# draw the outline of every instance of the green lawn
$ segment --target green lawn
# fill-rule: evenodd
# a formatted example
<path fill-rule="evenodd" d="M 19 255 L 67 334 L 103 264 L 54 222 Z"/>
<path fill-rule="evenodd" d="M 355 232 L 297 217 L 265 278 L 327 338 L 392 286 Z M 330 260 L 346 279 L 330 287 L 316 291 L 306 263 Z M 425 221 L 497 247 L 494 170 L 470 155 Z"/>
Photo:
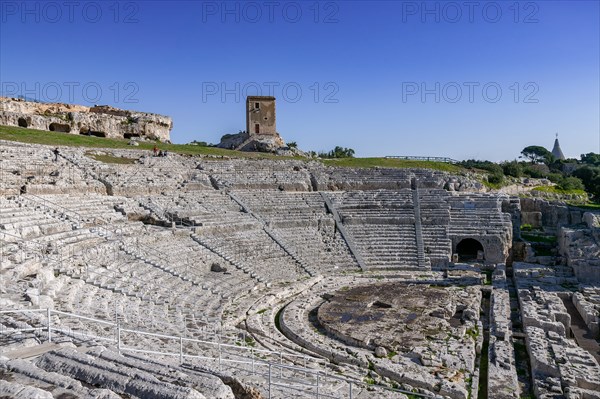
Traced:
<path fill-rule="evenodd" d="M 568 202 L 569 205 L 586 210 L 596 211 L 600 211 L 600 204 L 598 203 L 593 203 L 581 204 L 574 202 Z"/>
<path fill-rule="evenodd" d="M 536 191 L 551 193 L 566 195 L 570 195 L 587 196 L 587 193 L 583 190 L 563 190 L 559 188 L 556 186 L 537 186 L 539 187 L 535 187 L 531 190 Z"/>
<path fill-rule="evenodd" d="M 83 135 L 45 131 L 16 127 L 0 126 L 0 140 L 6 140 L 27 143 L 55 146 L 68 146 L 92 148 L 114 148 L 152 150 L 156 143 L 148 141 L 140 141 L 138 147 L 128 146 L 129 139 L 109 139 Z M 463 172 L 463 168 L 448 163 L 436 162 L 381 158 L 344 158 L 342 159 L 325 159 L 321 161 L 326 165 L 343 167 L 366 168 L 378 167 L 395 168 L 422 168 L 454 173 Z M 217 148 L 192 145 L 157 143 L 158 148 L 174 153 L 190 155 L 205 155 L 222 156 L 236 158 L 286 159 L 309 160 L 302 157 L 286 157 L 265 153 L 243 152 Z M 105 159 L 104 162 L 128 162 L 125 160 Z"/>
<path fill-rule="evenodd" d="M 0 140 L 6 140 L 26 143 L 50 145 L 53 146 L 69 146 L 93 148 L 113 148 L 136 149 L 145 149 L 151 151 L 156 143 L 147 141 L 140 141 L 138 147 L 128 146 L 129 140 L 125 139 L 117 139 L 101 138 L 92 136 L 53 132 L 16 127 L 0 126 Z M 193 145 L 157 143 L 157 145 L 160 149 L 175 153 L 191 155 L 210 155 L 243 158 L 275 158 L 279 159 L 287 157 L 281 157 L 271 154 L 234 151 L 212 147 L 205 147 Z"/>
<path fill-rule="evenodd" d="M 556 236 L 544 235 L 534 234 L 530 234 L 522 232 L 521 235 L 522 238 L 530 242 L 543 243 L 555 243 L 557 242 L 557 238 Z"/>
<path fill-rule="evenodd" d="M 378 167 L 395 168 L 421 168 L 430 169 L 454 173 L 462 172 L 464 169 L 458 166 L 449 163 L 425 161 L 408 160 L 388 158 L 342 158 L 338 159 L 325 159 L 321 161 L 326 165 L 343 167 L 366 168 Z"/>
<path fill-rule="evenodd" d="M 137 162 L 139 158 L 116 157 L 115 156 L 94 154 L 90 152 L 86 152 L 85 155 L 96 160 L 100 162 L 118 164 L 133 164 Z"/>

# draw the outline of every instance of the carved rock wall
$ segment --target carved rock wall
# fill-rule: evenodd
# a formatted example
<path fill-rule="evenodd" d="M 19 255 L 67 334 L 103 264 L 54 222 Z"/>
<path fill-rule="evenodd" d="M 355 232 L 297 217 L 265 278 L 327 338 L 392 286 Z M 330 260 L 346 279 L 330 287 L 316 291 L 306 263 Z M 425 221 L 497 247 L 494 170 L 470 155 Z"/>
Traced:
<path fill-rule="evenodd" d="M 170 140 L 170 134 L 173 124 L 171 117 L 156 114 L 117 109 L 109 106 L 102 106 L 88 107 L 84 106 L 58 103 L 36 103 L 13 98 L 0 97 L 0 125 L 15 126 L 34 129 L 121 139 L 136 137 L 158 140 L 165 142 Z"/>

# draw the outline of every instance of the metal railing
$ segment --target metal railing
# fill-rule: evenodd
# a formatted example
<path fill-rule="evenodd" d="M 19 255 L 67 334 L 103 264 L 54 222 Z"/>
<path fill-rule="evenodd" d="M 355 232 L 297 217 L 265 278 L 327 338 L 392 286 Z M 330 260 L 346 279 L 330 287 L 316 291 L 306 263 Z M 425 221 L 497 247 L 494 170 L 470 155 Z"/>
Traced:
<path fill-rule="evenodd" d="M 0 335 L 20 334 L 24 332 L 36 332 L 40 337 L 44 337 L 51 343 L 57 333 L 78 340 L 95 340 L 108 342 L 116 345 L 119 353 L 128 352 L 152 355 L 177 357 L 181 366 L 188 360 L 203 360 L 211 362 L 220 370 L 226 365 L 230 368 L 236 368 L 241 372 L 263 377 L 267 383 L 268 398 L 271 398 L 276 389 L 295 390 L 316 398 L 353 398 L 353 389 L 366 387 L 422 397 L 433 397 L 429 395 L 395 389 L 378 385 L 373 385 L 330 374 L 314 368 L 306 367 L 309 361 L 320 363 L 319 359 L 287 352 L 280 352 L 239 345 L 207 341 L 184 337 L 122 328 L 122 324 L 47 308 L 48 309 L 17 309 L 0 311 L 0 315 L 41 313 L 45 315 L 45 323 L 35 327 L 7 328 L 0 322 Z M 86 329 L 82 331 L 53 322 L 52 316 L 60 316 L 66 318 L 75 318 L 81 322 L 105 326 L 112 334 L 104 336 L 92 333 Z M 201 354 L 201 348 L 212 349 L 217 351 L 217 355 Z M 159 338 L 151 343 L 146 341 L 140 342 L 139 336 Z M 296 366 L 299 361 L 304 361 L 304 367 Z M 196 344 L 196 347 L 191 348 L 185 344 Z M 287 365 L 284 360 L 293 363 Z M 334 389 L 330 389 L 333 383 Z"/>
<path fill-rule="evenodd" d="M 421 156 L 386 156 L 383 158 L 392 159 L 400 159 L 409 160 L 422 161 L 439 162 L 455 164 L 461 162 L 452 158 L 444 157 Z"/>

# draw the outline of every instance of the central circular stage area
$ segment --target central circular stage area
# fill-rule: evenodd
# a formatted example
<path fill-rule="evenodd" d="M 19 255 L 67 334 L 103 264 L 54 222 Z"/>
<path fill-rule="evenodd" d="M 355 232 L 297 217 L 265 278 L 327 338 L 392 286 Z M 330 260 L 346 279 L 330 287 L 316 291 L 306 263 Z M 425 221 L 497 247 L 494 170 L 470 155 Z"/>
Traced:
<path fill-rule="evenodd" d="M 462 287 L 434 286 L 423 284 L 391 283 L 384 283 L 351 288 L 343 288 L 332 294 L 326 296 L 327 302 L 320 306 L 318 312 L 319 323 L 333 336 L 348 344 L 370 349 L 382 347 L 395 352 L 407 352 L 416 347 L 428 346 L 429 341 L 445 340 L 452 335 L 456 335 L 456 329 L 465 328 L 466 321 L 477 321 L 480 296 L 477 290 Z"/>

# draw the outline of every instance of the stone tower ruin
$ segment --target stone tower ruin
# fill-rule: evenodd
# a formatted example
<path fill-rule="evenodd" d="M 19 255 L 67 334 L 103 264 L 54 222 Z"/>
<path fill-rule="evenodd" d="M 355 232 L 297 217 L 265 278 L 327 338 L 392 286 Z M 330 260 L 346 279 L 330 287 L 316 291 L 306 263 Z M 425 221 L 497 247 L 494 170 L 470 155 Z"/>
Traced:
<path fill-rule="evenodd" d="M 276 126 L 275 101 L 275 97 L 269 96 L 248 96 L 246 100 L 246 131 L 250 136 L 259 135 L 273 136 L 277 135 Z"/>

